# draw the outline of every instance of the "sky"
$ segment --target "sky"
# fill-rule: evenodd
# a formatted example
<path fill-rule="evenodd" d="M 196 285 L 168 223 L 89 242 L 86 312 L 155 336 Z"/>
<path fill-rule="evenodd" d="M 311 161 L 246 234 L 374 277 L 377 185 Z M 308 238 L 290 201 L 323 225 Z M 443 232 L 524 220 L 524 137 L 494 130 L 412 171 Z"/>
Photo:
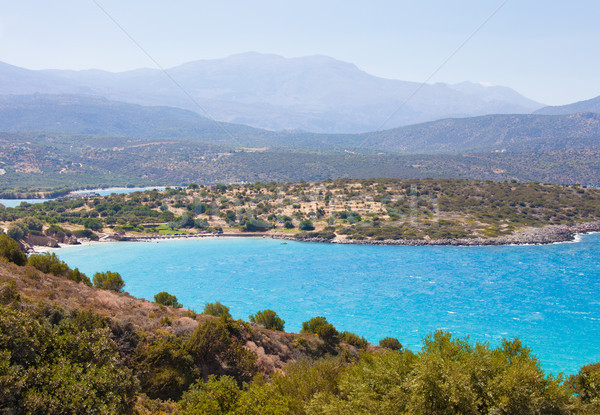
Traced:
<path fill-rule="evenodd" d="M 53 0 L 0 0 L 0 61 L 29 69 L 101 69 L 115 72 L 159 65 L 165 68 L 200 59 L 215 59 L 251 51 L 294 57 L 320 54 L 355 64 L 362 70 L 377 76 L 408 81 L 456 83 L 466 81 L 511 87 L 527 97 L 549 105 L 560 105 L 600 96 L 600 24 L 600 2 L 596 0 L 439 0 L 403 1 L 306 0 L 300 1 L 264 0 L 207 1 L 199 0 Z M 126 31 L 132 41 L 114 21 Z"/>

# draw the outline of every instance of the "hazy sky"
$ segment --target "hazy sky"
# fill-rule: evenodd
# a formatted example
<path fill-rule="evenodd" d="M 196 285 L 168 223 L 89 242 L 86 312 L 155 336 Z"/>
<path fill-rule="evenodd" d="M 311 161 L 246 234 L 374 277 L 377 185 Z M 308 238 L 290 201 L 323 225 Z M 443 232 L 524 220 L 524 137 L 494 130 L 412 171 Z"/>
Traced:
<path fill-rule="evenodd" d="M 96 0 L 154 59 L 167 68 L 192 60 L 218 58 L 249 51 L 279 54 L 288 57 L 322 54 L 355 64 L 365 71 L 378 76 L 420 82 L 426 79 L 502 4 L 504 0 L 368 1 L 306 0 L 300 1 L 270 0 L 203 1 L 197 0 Z M 528 97 L 549 104 L 564 104 L 600 95 L 600 0 L 509 0 L 437 74 L 431 81 L 453 83 L 464 81 L 484 82 L 511 87 Z M 112 22 L 92 0 L 58 0 L 52 1 L 0 0 L 0 61 L 28 68 L 86 69 L 94 68 L 116 71 L 155 66 L 144 53 Z"/>

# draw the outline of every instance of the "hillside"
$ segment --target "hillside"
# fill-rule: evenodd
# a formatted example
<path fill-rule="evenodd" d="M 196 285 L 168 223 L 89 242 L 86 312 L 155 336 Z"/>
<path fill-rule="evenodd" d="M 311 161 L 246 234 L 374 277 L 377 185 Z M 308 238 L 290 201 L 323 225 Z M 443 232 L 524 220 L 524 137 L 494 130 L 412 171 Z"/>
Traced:
<path fill-rule="evenodd" d="M 456 85 L 436 84 L 423 86 L 413 98 L 412 93 L 420 87 L 420 83 L 380 78 L 368 74 L 351 64 L 323 56 L 314 56 L 288 59 L 280 56 L 256 53 L 246 53 L 221 59 L 190 62 L 167 70 L 170 75 L 214 118 L 220 121 L 249 125 L 272 130 L 297 129 L 316 132 L 339 133 L 351 133 L 369 131 L 381 127 L 386 118 L 406 102 L 399 112 L 382 127 L 387 128 L 450 117 L 465 117 L 496 113 L 528 113 L 543 106 L 505 87 L 486 87 L 476 84 L 465 83 Z M 0 94 L 90 94 L 135 104 L 178 107 L 202 113 L 194 103 L 160 71 L 155 69 L 142 69 L 120 73 L 113 73 L 96 70 L 76 71 L 56 70 L 34 71 L 3 64 L 0 67 Z"/>
<path fill-rule="evenodd" d="M 239 145 L 238 140 L 259 142 L 265 138 L 271 143 L 276 142 L 273 133 L 241 125 L 214 122 L 193 112 L 171 107 L 152 107 L 107 100 L 101 97 L 86 95 L 52 95 L 35 94 L 31 95 L 14 95 L 0 96 L 0 131 L 36 131 L 50 133 L 151 138 L 179 138 L 200 141 L 223 142 Z"/>
<path fill-rule="evenodd" d="M 0 224 L 9 230 L 10 235 L 26 244 L 56 246 L 58 241 L 72 243 L 73 237 L 120 239 L 124 238 L 139 239 L 159 237 L 175 233 L 203 238 L 214 231 L 228 235 L 251 235 L 256 232 L 263 236 L 305 240 L 333 241 L 339 243 L 375 243 L 421 245 L 495 245 L 513 243 L 546 243 L 572 240 L 575 229 L 582 231 L 587 226 L 588 231 L 600 229 L 600 193 L 599 189 L 532 183 L 473 181 L 450 179 L 371 179 L 361 180 L 339 179 L 316 182 L 284 183 L 263 183 L 208 186 L 192 184 L 186 188 L 171 188 L 166 190 L 82 199 L 49 201 L 42 204 L 27 204 L 13 208 L 0 208 Z M 28 224 L 28 218 L 36 218 L 33 225 Z"/>
<path fill-rule="evenodd" d="M 361 145 L 396 151 L 415 153 L 455 153 L 500 151 L 511 152 L 525 152 L 529 151 L 542 152 L 561 150 L 592 149 L 600 149 L 600 115 L 591 113 L 580 113 L 569 115 L 488 115 L 474 118 L 448 119 L 372 133 L 362 134 Z"/>
<path fill-rule="evenodd" d="M 301 149 L 306 152 L 325 151 L 343 152 L 347 150 L 371 153 L 378 151 L 427 154 L 444 153 L 467 153 L 500 151 L 513 152 L 544 152 L 561 150 L 600 149 L 600 115 L 589 113 L 555 116 L 533 115 L 492 115 L 470 118 L 454 118 L 363 134 L 321 134 L 298 132 L 273 132 L 236 124 L 218 123 L 190 111 L 169 107 L 150 107 L 109 100 L 99 97 L 84 95 L 35 95 L 18 95 L 0 96 L 0 130 L 13 132 L 34 131 L 50 134 L 89 135 L 157 139 L 179 139 L 226 145 L 234 147 L 259 147 Z"/>
<path fill-rule="evenodd" d="M 600 113 L 600 96 L 587 100 L 581 101 L 566 105 L 560 106 L 550 106 L 544 107 L 535 111 L 534 114 L 556 115 L 575 114 L 581 112 L 585 112 Z"/>

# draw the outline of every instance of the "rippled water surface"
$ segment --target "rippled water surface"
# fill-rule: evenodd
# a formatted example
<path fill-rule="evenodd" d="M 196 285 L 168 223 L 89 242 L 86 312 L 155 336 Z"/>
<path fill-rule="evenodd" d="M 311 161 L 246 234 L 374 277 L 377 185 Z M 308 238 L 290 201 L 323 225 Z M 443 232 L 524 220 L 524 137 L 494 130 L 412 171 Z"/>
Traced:
<path fill-rule="evenodd" d="M 339 329 L 352 331 L 375 343 L 385 336 L 397 337 L 403 345 L 418 351 L 421 338 L 437 329 L 448 330 L 459 336 L 470 335 L 471 341 L 487 341 L 495 347 L 503 337 L 520 337 L 541 360 L 544 368 L 548 371 L 574 373 L 581 365 L 600 360 L 600 234 L 582 236 L 581 242 L 536 246 L 465 247 L 419 247 L 344 245 L 291 242 L 284 244 L 277 240 L 252 238 L 177 240 L 161 242 L 111 243 L 64 248 L 56 251 L 61 259 L 91 276 L 94 272 L 108 269 L 120 272 L 126 283 L 126 290 L 135 296 L 151 299 L 157 292 L 166 291 L 177 296 L 186 307 L 201 311 L 205 302 L 220 301 L 229 306 L 234 317 L 247 320 L 248 315 L 265 308 L 274 309 L 286 322 L 286 331 L 299 331 L 302 321 L 322 314 Z"/>

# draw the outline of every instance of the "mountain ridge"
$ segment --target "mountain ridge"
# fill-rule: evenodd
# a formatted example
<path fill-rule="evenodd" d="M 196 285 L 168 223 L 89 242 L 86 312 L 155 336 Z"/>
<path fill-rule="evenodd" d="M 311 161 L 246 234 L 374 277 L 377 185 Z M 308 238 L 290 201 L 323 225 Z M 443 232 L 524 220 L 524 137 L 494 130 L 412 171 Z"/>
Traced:
<path fill-rule="evenodd" d="M 535 111 L 534 114 L 553 115 L 563 115 L 572 114 L 584 112 L 600 113 L 600 96 L 598 96 L 593 98 L 565 105 L 559 106 L 547 106 Z"/>
<path fill-rule="evenodd" d="M 98 70 L 71 71 L 67 70 L 47 70 L 33 71 L 6 64 L 0 66 L 0 95 L 38 93 L 99 95 L 114 100 L 146 105 L 163 105 L 187 109 L 224 122 L 241 123 L 268 130 L 299 129 L 316 132 L 341 133 L 364 132 L 379 128 L 387 117 L 402 107 L 383 127 L 389 128 L 450 117 L 474 116 L 501 112 L 510 113 L 528 113 L 543 106 L 516 93 L 500 92 L 500 87 L 491 87 L 437 84 L 426 84 L 382 78 L 370 75 L 353 64 L 320 55 L 306 57 L 288 58 L 254 52 L 236 55 L 221 59 L 193 61 L 168 69 L 168 73 L 194 98 L 194 103 L 159 70 L 145 68 L 117 73 Z M 418 88 L 419 94 L 412 96 Z"/>
<path fill-rule="evenodd" d="M 600 115 L 591 113 L 581 113 L 573 115 L 543 115 L 529 114 L 487 115 L 469 118 L 452 118 L 362 134 L 320 134 L 297 131 L 284 131 L 274 132 L 236 124 L 216 122 L 184 109 L 161 106 L 145 106 L 109 100 L 103 97 L 80 95 L 54 95 L 35 94 L 22 96 L 0 96 L 0 131 L 12 132 L 33 131 L 55 134 L 74 134 L 139 138 L 163 138 L 220 144 L 236 147 L 249 146 L 343 152 L 347 150 L 371 153 L 378 151 L 420 154 L 447 154 L 504 151 L 514 152 L 549 151 L 575 149 L 600 149 Z"/>

